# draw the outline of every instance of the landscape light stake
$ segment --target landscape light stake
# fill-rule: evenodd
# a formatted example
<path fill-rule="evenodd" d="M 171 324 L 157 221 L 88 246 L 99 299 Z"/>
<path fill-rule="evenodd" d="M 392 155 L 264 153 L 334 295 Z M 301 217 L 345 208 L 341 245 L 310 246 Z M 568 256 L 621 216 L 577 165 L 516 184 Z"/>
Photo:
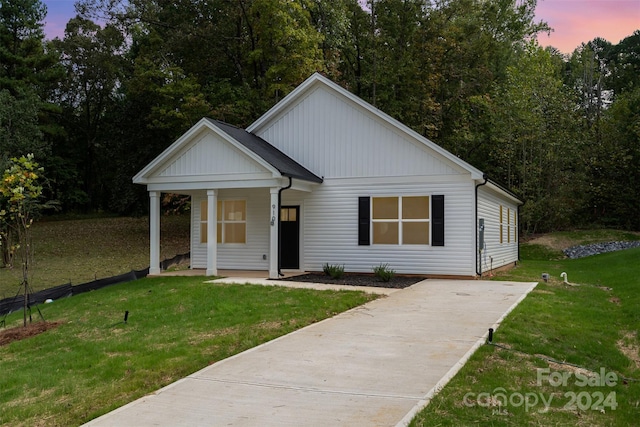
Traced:
<path fill-rule="evenodd" d="M 489 332 L 487 341 L 490 345 L 492 343 L 493 339 L 493 334 L 494 330 L 493 328 L 489 328 L 488 332 Z"/>
<path fill-rule="evenodd" d="M 125 311 L 124 319 L 124 323 L 126 324 L 128 319 L 129 311 Z"/>

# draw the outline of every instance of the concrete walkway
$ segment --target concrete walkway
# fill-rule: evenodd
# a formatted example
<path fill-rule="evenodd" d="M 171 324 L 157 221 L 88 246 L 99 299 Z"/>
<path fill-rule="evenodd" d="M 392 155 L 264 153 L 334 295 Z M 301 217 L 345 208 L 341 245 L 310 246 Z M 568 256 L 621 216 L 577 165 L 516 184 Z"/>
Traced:
<path fill-rule="evenodd" d="M 168 386 L 90 422 L 88 426 L 381 426 L 406 425 L 440 388 L 449 381 L 478 347 L 484 343 L 488 328 L 496 328 L 506 314 L 514 308 L 537 284 L 531 283 L 480 281 L 426 280 L 408 288 L 391 292 L 388 296 L 294 332 L 214 364 Z"/>

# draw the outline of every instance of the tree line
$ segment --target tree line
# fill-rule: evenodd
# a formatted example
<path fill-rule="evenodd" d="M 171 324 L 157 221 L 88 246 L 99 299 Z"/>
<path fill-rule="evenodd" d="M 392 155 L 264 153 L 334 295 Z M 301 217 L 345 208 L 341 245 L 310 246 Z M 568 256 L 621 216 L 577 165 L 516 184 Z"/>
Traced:
<path fill-rule="evenodd" d="M 64 35 L 49 41 L 42 30 L 47 11 L 41 0 L 0 0 L 0 172 L 11 158 L 33 153 L 48 177 L 43 193 L 67 212 L 105 211 L 125 215 L 145 213 L 149 201 L 144 188 L 131 184 L 131 177 L 204 115 L 244 128 L 316 70 L 486 173 L 524 200 L 520 225 L 523 234 L 586 226 L 603 226 L 640 230 L 640 29 L 615 45 L 601 38 L 585 42 L 568 55 L 539 45 L 535 36 L 551 30 L 545 22 L 535 22 L 535 0 L 79 0 L 76 4 L 77 15 L 67 23 Z"/>

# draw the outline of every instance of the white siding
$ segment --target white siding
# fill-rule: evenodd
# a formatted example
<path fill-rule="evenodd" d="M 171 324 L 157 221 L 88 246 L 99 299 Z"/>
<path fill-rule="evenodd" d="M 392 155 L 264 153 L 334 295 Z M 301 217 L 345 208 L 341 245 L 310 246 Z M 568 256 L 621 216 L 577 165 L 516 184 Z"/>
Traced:
<path fill-rule="evenodd" d="M 330 178 L 375 176 L 380 177 L 397 176 L 458 174 L 462 172 L 459 167 L 443 157 L 435 153 L 425 145 L 396 128 L 384 123 L 368 111 L 325 87 L 321 86 L 312 91 L 289 109 L 258 131 L 258 135 L 319 176 Z"/>
<path fill-rule="evenodd" d="M 204 131 L 168 162 L 167 166 L 159 172 L 156 176 L 165 177 L 193 176 L 204 175 L 248 174 L 265 173 L 266 169 L 211 131 Z"/>
<path fill-rule="evenodd" d="M 269 219 L 270 211 L 269 207 L 270 199 L 269 189 L 241 189 L 237 190 L 218 190 L 218 200 L 243 199 L 247 201 L 247 244 L 218 244 L 218 269 L 268 270 L 269 264 L 268 259 L 263 260 L 263 255 L 269 255 Z M 191 252 L 191 268 L 206 268 L 206 244 L 200 244 L 200 202 L 206 199 L 206 192 L 192 196 L 192 229 Z"/>
<path fill-rule="evenodd" d="M 470 276 L 475 274 L 475 258 L 473 234 L 473 185 L 471 181 L 423 182 L 371 185 L 351 180 L 327 180 L 311 193 L 287 190 L 282 193 L 282 205 L 300 205 L 301 238 L 300 255 L 301 271 L 321 271 L 324 263 L 344 265 L 347 272 L 372 272 L 372 267 L 387 262 L 398 274 L 464 275 Z M 358 246 L 358 197 L 367 196 L 432 195 L 445 194 L 445 247 L 415 245 L 376 245 Z M 250 190 L 219 190 L 219 199 L 247 199 L 247 243 L 243 245 L 218 245 L 218 269 L 245 269 L 268 270 L 268 260 L 262 260 L 263 254 L 268 254 L 269 240 L 269 189 L 254 189 Z M 206 198 L 204 193 L 192 197 L 192 268 L 206 268 L 206 246 L 199 243 L 200 229 L 200 201 Z"/>
<path fill-rule="evenodd" d="M 513 223 L 513 218 L 517 213 L 517 205 L 484 186 L 478 187 L 478 219 L 484 218 L 485 222 L 485 249 L 482 254 L 481 260 L 482 264 L 482 272 L 489 271 L 491 267 L 496 268 L 512 263 L 518 260 L 518 236 L 517 227 Z M 506 209 L 510 210 L 512 216 L 511 225 L 512 229 L 510 242 L 508 242 L 506 229 L 504 231 L 504 236 L 503 243 L 500 243 L 500 205 L 504 206 L 505 212 L 504 224 L 506 228 Z"/>
<path fill-rule="evenodd" d="M 373 186 L 365 183 L 354 183 L 350 180 L 327 180 L 312 193 L 283 192 L 283 204 L 295 204 L 304 197 L 302 212 L 302 226 L 301 268 L 308 271 L 321 271 L 324 263 L 344 265 L 347 272 L 372 272 L 372 267 L 387 262 L 398 274 L 475 275 L 475 259 L 473 235 L 473 186 L 471 180 L 427 183 L 383 184 Z M 436 195 L 445 194 L 445 247 L 376 245 L 358 246 L 358 196 Z"/>

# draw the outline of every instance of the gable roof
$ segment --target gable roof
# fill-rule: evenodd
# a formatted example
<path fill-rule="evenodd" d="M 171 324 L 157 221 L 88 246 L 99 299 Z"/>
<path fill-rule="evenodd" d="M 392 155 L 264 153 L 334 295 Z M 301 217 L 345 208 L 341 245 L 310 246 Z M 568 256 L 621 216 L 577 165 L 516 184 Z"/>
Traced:
<path fill-rule="evenodd" d="M 306 95 L 318 85 L 322 85 L 328 88 L 377 117 L 380 120 L 397 129 L 417 141 L 423 144 L 439 155 L 445 158 L 471 174 L 472 179 L 477 180 L 482 180 L 484 175 L 483 172 L 449 152 L 435 143 L 411 129 L 397 120 L 343 88 L 329 79 L 316 72 L 248 127 L 247 131 L 255 134 L 260 133 L 260 130 L 294 105 L 302 100 Z"/>
<path fill-rule="evenodd" d="M 216 126 L 278 170 L 284 176 L 300 179 L 311 182 L 322 183 L 323 179 L 314 174 L 260 137 L 243 129 L 217 120 L 207 118 L 205 119 Z"/>
<path fill-rule="evenodd" d="M 213 119 L 203 118 L 134 176 L 132 182 L 144 184 L 148 183 L 148 179 L 185 146 L 196 135 L 204 128 L 213 131 L 224 138 L 227 142 L 236 147 L 258 163 L 270 170 L 275 174 L 295 178 L 314 183 L 322 183 L 323 179 L 314 174 L 270 144 L 261 138 L 242 129 Z"/>

